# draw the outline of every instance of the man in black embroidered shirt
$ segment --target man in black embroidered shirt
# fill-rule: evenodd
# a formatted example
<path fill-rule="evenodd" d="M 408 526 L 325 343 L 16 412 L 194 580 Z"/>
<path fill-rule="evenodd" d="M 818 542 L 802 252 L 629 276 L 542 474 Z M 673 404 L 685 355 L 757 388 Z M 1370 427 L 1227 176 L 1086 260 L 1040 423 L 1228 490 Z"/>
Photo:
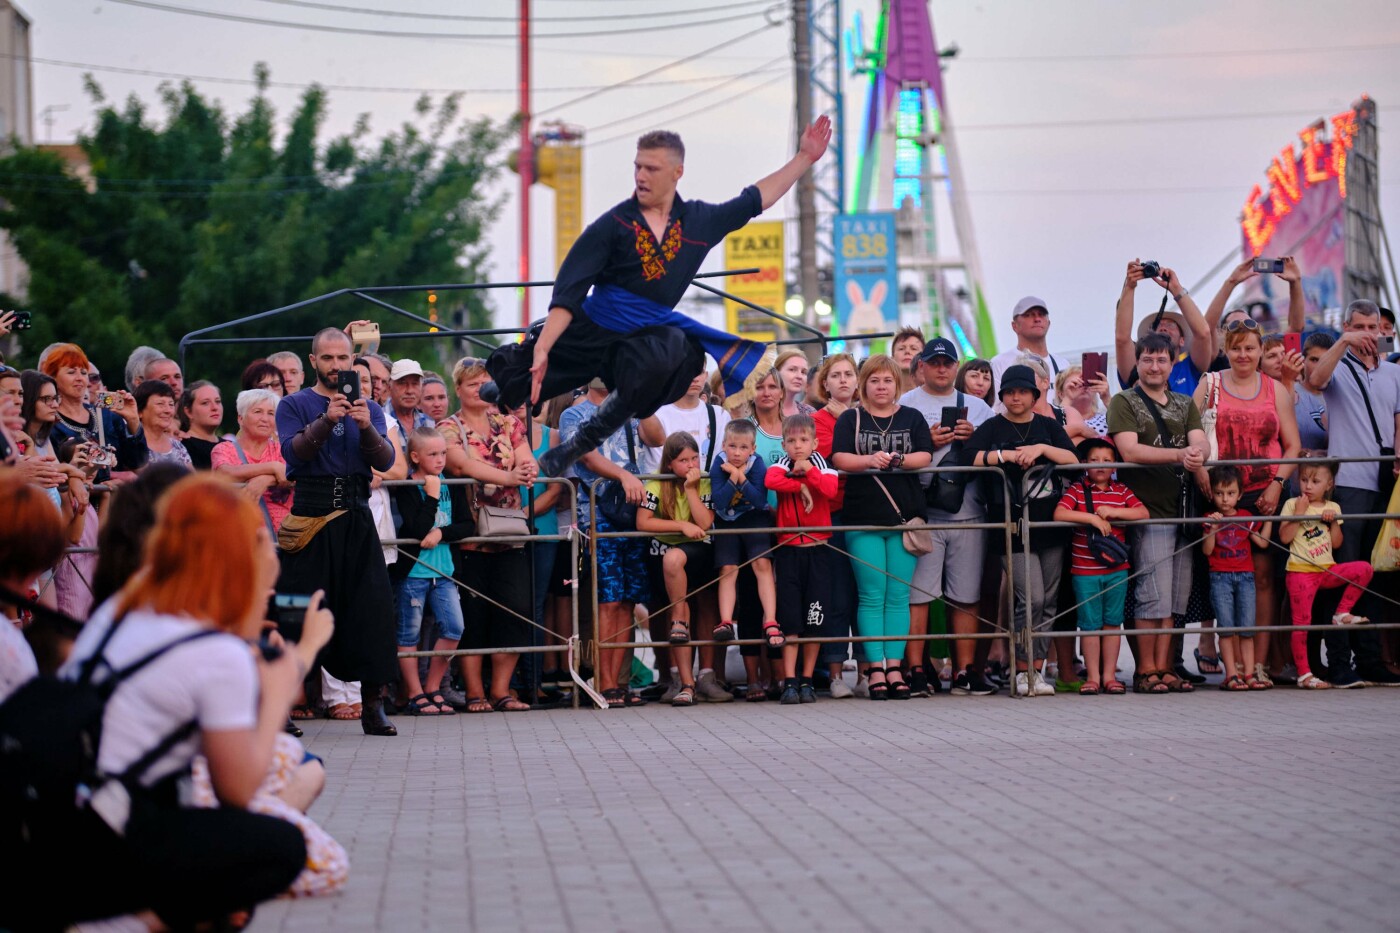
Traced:
<path fill-rule="evenodd" d="M 825 152 L 831 135 L 831 122 L 824 115 L 804 131 L 797 153 L 784 166 L 745 189 L 735 199 L 719 204 L 683 200 L 675 191 L 684 170 L 684 147 L 678 134 L 661 130 L 640 137 L 634 164 L 635 194 L 591 223 L 570 250 L 558 273 L 547 319 L 523 343 L 498 348 L 487 362 L 503 408 L 514 408 L 529 399 L 533 404 L 601 377 L 611 393 L 593 418 L 568 441 L 540 457 L 541 473 L 559 476 L 577 457 L 594 448 L 633 416 L 645 417 L 685 394 L 691 380 L 703 370 L 706 352 L 718 361 L 730 405 L 743 401 L 771 360 L 772 348 L 710 328 L 674 310 L 709 251 L 727 235 L 776 203 Z"/>

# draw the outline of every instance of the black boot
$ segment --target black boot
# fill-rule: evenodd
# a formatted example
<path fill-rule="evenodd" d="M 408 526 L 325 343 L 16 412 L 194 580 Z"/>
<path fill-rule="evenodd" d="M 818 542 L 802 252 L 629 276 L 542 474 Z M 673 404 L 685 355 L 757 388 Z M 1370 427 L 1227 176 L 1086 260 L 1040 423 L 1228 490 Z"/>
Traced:
<path fill-rule="evenodd" d="M 397 729 L 388 719 L 384 711 L 382 695 L 382 686 L 378 684 L 362 683 L 362 710 L 360 720 L 364 734 L 374 736 L 397 736 Z"/>
<path fill-rule="evenodd" d="M 583 423 L 569 440 L 545 452 L 538 460 L 541 476 L 560 477 L 579 457 L 595 449 L 626 424 L 632 415 L 621 402 L 618 394 L 615 390 L 604 401 L 592 418 Z"/>

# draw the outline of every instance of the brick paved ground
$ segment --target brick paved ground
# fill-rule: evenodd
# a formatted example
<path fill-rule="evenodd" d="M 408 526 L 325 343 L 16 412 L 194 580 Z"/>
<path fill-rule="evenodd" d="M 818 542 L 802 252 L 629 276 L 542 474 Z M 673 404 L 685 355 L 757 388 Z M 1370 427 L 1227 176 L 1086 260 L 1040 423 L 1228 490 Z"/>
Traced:
<path fill-rule="evenodd" d="M 940 697 L 905 702 L 823 701 L 803 708 L 768 704 L 465 716 L 436 720 L 400 718 L 398 739 L 365 739 L 355 723 L 311 723 L 306 741 L 327 759 L 331 785 L 312 813 L 349 848 L 353 867 L 349 889 L 338 897 L 263 906 L 252 930 L 528 930 L 532 931 L 961 930 L 1359 930 L 1400 930 L 1400 690 L 1372 689 L 1311 695 L 1281 688 L 1265 694 L 1012 700 Z"/>

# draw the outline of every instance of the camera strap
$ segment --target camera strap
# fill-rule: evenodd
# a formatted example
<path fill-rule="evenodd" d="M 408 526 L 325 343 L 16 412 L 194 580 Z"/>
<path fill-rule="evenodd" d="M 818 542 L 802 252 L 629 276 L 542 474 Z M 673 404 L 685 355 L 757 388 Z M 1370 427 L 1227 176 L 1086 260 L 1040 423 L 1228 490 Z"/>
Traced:
<path fill-rule="evenodd" d="M 1341 361 L 1356 382 L 1366 409 L 1374 435 L 1376 443 L 1383 453 L 1387 448 L 1383 436 L 1379 428 L 1378 423 L 1370 397 L 1370 392 L 1365 382 L 1350 361 L 1343 357 Z"/>

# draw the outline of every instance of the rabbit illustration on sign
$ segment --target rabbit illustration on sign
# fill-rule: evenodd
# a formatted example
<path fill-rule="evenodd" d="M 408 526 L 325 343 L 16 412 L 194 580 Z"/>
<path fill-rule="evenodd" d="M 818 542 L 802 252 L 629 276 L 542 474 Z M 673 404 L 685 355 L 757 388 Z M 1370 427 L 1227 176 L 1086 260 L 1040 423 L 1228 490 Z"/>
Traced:
<path fill-rule="evenodd" d="M 847 294 L 852 306 L 847 328 L 850 333 L 877 333 L 886 329 L 887 318 L 883 310 L 883 304 L 888 292 L 888 286 L 885 280 L 877 281 L 872 287 L 867 299 L 860 285 L 855 280 L 848 280 L 846 284 Z"/>

